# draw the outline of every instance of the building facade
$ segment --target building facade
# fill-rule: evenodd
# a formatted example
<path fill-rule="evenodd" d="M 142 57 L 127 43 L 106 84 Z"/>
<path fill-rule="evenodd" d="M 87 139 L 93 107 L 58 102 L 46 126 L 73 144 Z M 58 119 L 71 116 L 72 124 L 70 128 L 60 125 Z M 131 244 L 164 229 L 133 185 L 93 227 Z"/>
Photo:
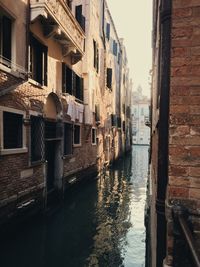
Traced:
<path fill-rule="evenodd" d="M 200 1 L 171 1 L 153 0 L 153 62 L 152 85 L 152 99 L 151 138 L 150 169 L 149 194 L 148 202 L 149 206 L 146 223 L 149 234 L 147 235 L 148 239 L 147 255 L 149 255 L 147 266 L 157 267 L 164 266 L 199 266 L 199 249 L 200 240 L 199 236 L 200 224 L 200 189 L 199 185 L 200 171 L 199 173 L 200 159 L 199 154 L 200 150 L 199 127 L 200 118 L 199 107 L 200 102 L 199 57 L 200 53 L 199 49 L 200 41 L 199 29 L 200 23 Z"/>
<path fill-rule="evenodd" d="M 146 95 L 145 97 L 142 93 L 142 89 L 140 85 L 137 89 L 137 91 L 133 92 L 132 111 L 132 136 L 133 144 L 138 145 L 149 145 L 150 143 L 150 128 L 148 127 L 149 121 L 149 113 L 150 101 Z"/>
<path fill-rule="evenodd" d="M 0 162 L 1 170 L 0 179 L 0 219 L 1 223 L 8 221 L 8 219 L 23 213 L 44 208 L 54 200 L 62 198 L 66 188 L 77 181 L 97 175 L 102 169 L 120 156 L 125 150 L 125 130 L 120 123 L 121 115 L 118 104 L 121 92 L 131 90 L 121 86 L 123 47 L 118 37 L 112 18 L 105 1 L 94 1 L 34 0 L 1 0 L 0 5 L 1 34 L 0 61 L 0 131 Z"/>

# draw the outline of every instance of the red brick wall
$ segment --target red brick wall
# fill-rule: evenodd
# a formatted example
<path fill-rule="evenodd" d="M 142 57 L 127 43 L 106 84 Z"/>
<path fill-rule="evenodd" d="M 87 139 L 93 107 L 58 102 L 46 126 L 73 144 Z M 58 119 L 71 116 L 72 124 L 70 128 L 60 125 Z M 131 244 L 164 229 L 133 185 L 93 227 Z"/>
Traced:
<path fill-rule="evenodd" d="M 169 182 L 168 197 L 170 198 L 186 199 L 195 200 L 200 199 L 200 1 L 196 0 L 174 0 L 173 3 L 172 27 L 171 60 L 171 77 L 170 100 L 170 119 L 169 142 Z"/>

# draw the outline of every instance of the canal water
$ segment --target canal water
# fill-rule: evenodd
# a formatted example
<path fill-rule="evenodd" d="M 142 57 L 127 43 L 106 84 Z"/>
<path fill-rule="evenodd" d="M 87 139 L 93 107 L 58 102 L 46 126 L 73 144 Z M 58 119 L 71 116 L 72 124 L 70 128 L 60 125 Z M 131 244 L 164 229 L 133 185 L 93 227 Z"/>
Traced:
<path fill-rule="evenodd" d="M 0 266 L 3 267 L 105 267 L 145 267 L 145 239 L 144 216 L 144 208 L 146 196 L 146 187 L 148 163 L 148 147 L 142 146 L 133 146 L 132 154 L 119 161 L 99 179 L 82 185 L 68 193 L 62 207 L 51 210 L 46 218 L 35 218 L 30 221 L 18 227 L 17 231 L 8 236 L 0 241 Z"/>

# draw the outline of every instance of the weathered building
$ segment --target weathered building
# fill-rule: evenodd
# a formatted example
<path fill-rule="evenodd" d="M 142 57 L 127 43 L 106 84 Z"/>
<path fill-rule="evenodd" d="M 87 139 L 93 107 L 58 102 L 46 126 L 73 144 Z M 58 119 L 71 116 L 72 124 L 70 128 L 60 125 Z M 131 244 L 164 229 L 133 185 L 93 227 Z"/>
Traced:
<path fill-rule="evenodd" d="M 150 143 L 150 128 L 148 127 L 149 121 L 149 113 L 150 101 L 147 96 L 143 95 L 141 86 L 139 86 L 136 91 L 133 92 L 132 111 L 132 128 L 133 144 L 140 145 L 149 145 Z"/>
<path fill-rule="evenodd" d="M 200 223 L 200 191 L 199 182 L 200 174 L 199 170 L 200 164 L 200 146 L 199 131 L 200 115 L 199 111 L 200 97 L 200 83 L 199 74 L 200 64 L 199 60 L 200 50 L 200 35 L 199 31 L 200 21 L 200 2 L 190 0 L 182 1 L 178 0 L 170 1 L 154 0 L 153 13 L 153 65 L 152 88 L 152 102 L 150 172 L 149 203 L 150 207 L 149 214 L 149 219 L 147 225 L 149 230 L 148 239 L 148 244 L 149 266 L 155 267 L 166 266 L 199 266 L 199 257 L 200 241 L 199 237 Z"/>
<path fill-rule="evenodd" d="M 122 48 L 119 40 L 110 14 L 105 1 L 97 1 L 29 0 L 0 0 L 1 35 L 0 60 L 0 114 L 1 118 L 0 153 L 0 222 L 5 222 L 11 217 L 28 210 L 41 209 L 56 198 L 62 198 L 64 190 L 71 184 L 81 179 L 96 175 L 100 170 L 121 155 L 123 150 L 121 144 L 122 128 L 121 123 L 117 128 L 116 117 L 121 115 L 118 106 L 121 88 L 121 74 Z"/>

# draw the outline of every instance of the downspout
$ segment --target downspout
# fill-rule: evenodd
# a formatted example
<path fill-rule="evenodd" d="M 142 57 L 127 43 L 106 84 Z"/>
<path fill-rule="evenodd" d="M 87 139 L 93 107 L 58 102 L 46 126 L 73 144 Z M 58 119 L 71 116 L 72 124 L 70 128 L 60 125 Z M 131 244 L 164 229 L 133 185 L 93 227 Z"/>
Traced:
<path fill-rule="evenodd" d="M 160 54 L 161 58 L 160 73 L 160 101 L 159 112 L 160 112 L 158 128 L 158 173 L 157 196 L 156 202 L 157 222 L 157 267 L 163 266 L 163 261 L 166 255 L 166 227 L 165 208 L 166 190 L 168 182 L 168 144 L 169 132 L 169 112 L 170 78 L 170 69 L 171 35 L 171 23 L 172 1 L 170 0 L 167 1 L 163 0 L 161 2 L 160 18 L 161 28 L 161 41 L 160 45 L 161 49 Z"/>

